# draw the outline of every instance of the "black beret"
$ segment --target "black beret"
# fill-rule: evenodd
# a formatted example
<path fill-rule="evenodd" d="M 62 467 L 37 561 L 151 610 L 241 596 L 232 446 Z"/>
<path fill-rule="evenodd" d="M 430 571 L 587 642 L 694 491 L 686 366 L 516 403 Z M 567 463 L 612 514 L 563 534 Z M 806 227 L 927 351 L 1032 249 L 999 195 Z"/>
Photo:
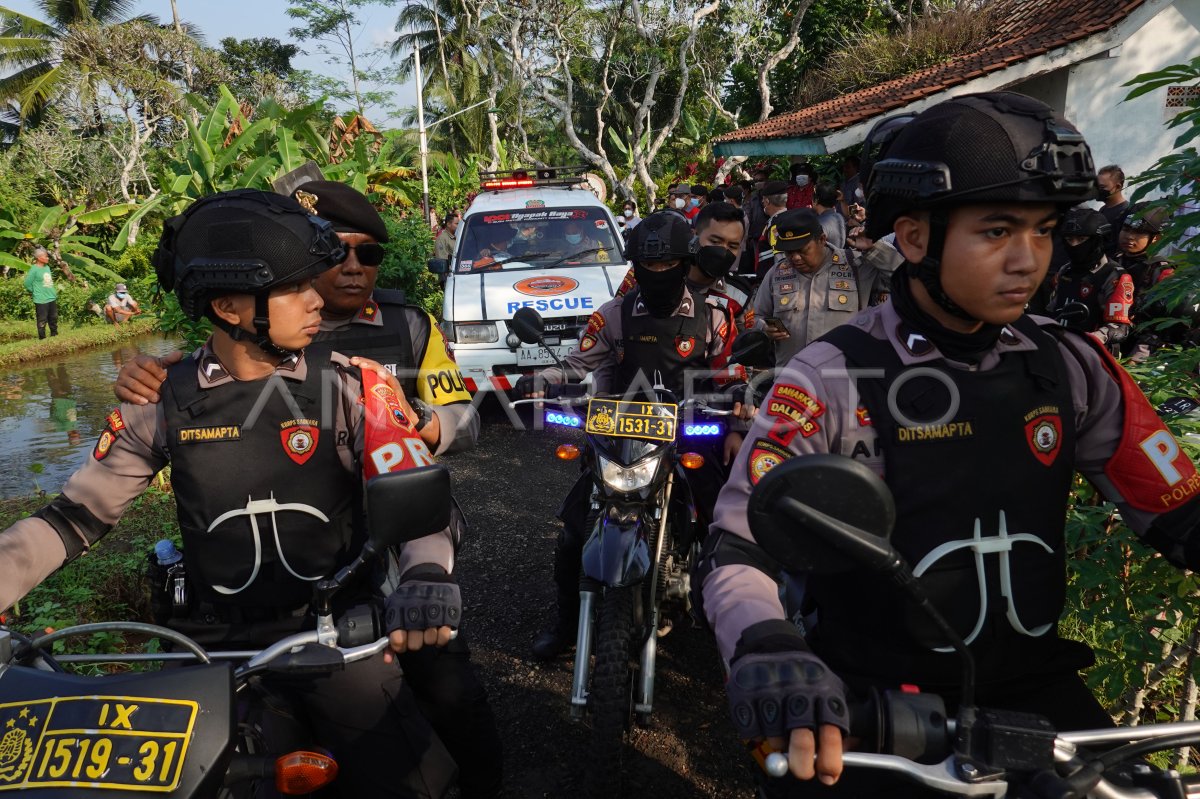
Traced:
<path fill-rule="evenodd" d="M 774 249 L 778 251 L 788 251 L 801 249 L 812 241 L 820 238 L 825 233 L 816 214 L 812 209 L 804 208 L 790 210 L 780 214 L 775 221 L 775 242 Z"/>
<path fill-rule="evenodd" d="M 790 184 L 784 181 L 778 180 L 765 181 L 760 193 L 763 196 L 773 196 L 787 193 Z"/>
<path fill-rule="evenodd" d="M 389 238 L 385 224 L 381 216 L 362 193 L 343 183 L 332 181 L 311 181 L 301 184 L 292 195 L 308 210 L 317 216 L 330 222 L 336 231 L 348 233 L 362 233 L 370 236 L 379 242 L 388 242 Z"/>

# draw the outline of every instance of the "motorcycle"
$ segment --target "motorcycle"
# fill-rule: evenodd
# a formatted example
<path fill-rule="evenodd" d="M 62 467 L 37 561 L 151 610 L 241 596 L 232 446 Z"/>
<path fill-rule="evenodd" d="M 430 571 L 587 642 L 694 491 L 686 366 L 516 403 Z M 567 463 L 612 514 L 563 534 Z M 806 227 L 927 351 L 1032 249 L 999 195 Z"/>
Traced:
<path fill-rule="evenodd" d="M 590 711 L 593 743 L 588 759 L 586 781 L 591 796 L 619 796 L 623 739 L 632 719 L 646 724 L 653 710 L 658 637 L 665 621 L 689 610 L 689 575 L 699 555 L 700 538 L 695 506 L 684 470 L 702 468 L 705 456 L 682 450 L 689 436 L 720 437 L 725 430 L 715 419 L 733 414 L 692 398 L 682 402 L 662 385 L 655 386 L 653 401 L 635 401 L 584 395 L 585 385 L 547 385 L 547 400 L 516 400 L 512 406 L 550 401 L 560 409 L 544 414 L 547 424 L 584 429 L 587 444 L 581 449 L 572 445 L 560 447 L 557 454 L 564 459 L 584 458 L 584 469 L 592 478 L 585 529 L 590 532 L 583 548 L 579 619 L 570 703 L 571 717 L 579 721 Z M 533 309 L 520 309 L 513 320 L 518 337 L 531 344 L 543 342 L 541 318 Z"/>
<path fill-rule="evenodd" d="M 930 601 L 903 558 L 888 540 L 896 515 L 887 485 L 865 465 L 837 455 L 813 455 L 786 461 L 768 471 L 751 494 L 747 512 L 755 539 L 788 573 L 845 573 L 852 569 L 868 578 L 892 580 L 932 620 L 959 656 L 962 664 L 961 701 L 956 714 L 948 714 L 944 701 L 937 695 L 887 690 L 849 702 L 851 737 L 860 739 L 859 751 L 845 753 L 843 761 L 848 770 L 873 769 L 941 794 L 977 797 L 1038 797 L 1042 799 L 1179 799 L 1200 795 L 1200 777 L 1152 768 L 1139 758 L 1150 753 L 1200 743 L 1200 722 L 1152 724 L 1134 727 L 1057 732 L 1046 719 L 1036 714 L 978 707 L 974 703 L 975 663 L 966 643 Z M 761 763 L 769 775 L 781 778 L 790 768 L 785 753 L 769 752 Z"/>
<path fill-rule="evenodd" d="M 187 636 L 165 627 L 137 622 L 103 622 L 69 627 L 32 639 L 0 626 L 0 790 L 71 799 L 162 794 L 180 798 L 255 796 L 260 784 L 286 795 L 309 794 L 335 781 L 339 765 L 328 753 L 303 748 L 292 751 L 274 750 L 258 726 L 256 678 L 327 674 L 383 652 L 389 639 L 378 627 L 335 622 L 331 600 L 371 561 L 386 549 L 446 528 L 450 513 L 450 479 L 444 467 L 431 466 L 375 476 L 366 485 L 371 535 L 354 561 L 317 585 L 314 590 L 315 629 L 291 635 L 262 650 L 208 652 Z M 50 655 L 51 644 L 74 636 L 116 632 L 169 642 L 174 651 L 149 653 Z M 89 677 L 66 673 L 63 663 L 178 662 L 180 668 Z"/>

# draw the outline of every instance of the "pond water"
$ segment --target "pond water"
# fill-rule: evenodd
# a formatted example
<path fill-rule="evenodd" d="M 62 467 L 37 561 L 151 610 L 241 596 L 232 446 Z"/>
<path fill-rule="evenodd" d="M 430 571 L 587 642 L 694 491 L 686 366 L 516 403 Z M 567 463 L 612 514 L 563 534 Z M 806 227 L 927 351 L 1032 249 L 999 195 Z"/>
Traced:
<path fill-rule="evenodd" d="M 112 350 L 97 348 L 0 371 L 0 499 L 28 495 L 39 488 L 49 492 L 57 492 L 94 446 L 108 413 L 117 405 L 111 387 L 122 364 L 140 352 L 161 355 L 179 348 L 179 342 L 155 334 L 128 340 Z"/>

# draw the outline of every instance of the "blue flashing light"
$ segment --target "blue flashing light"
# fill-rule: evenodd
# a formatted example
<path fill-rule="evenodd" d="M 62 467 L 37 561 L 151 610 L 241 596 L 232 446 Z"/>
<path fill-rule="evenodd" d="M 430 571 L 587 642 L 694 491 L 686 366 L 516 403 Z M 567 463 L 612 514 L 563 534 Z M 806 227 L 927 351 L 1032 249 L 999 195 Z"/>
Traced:
<path fill-rule="evenodd" d="M 721 425 L 713 423 L 708 424 L 689 424 L 684 426 L 684 436 L 713 436 L 720 435 L 722 431 Z"/>
<path fill-rule="evenodd" d="M 570 414 L 555 412 L 547 412 L 544 418 L 547 423 L 557 425 L 575 428 L 580 427 L 583 422 L 582 418 Z"/>

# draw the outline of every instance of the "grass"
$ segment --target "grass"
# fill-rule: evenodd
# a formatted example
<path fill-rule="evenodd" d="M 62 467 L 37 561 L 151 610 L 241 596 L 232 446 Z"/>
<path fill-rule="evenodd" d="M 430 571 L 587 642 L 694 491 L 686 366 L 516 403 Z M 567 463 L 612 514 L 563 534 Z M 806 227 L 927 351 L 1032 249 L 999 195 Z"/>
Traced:
<path fill-rule="evenodd" d="M 16 607 L 6 614 L 8 622 L 14 629 L 27 635 L 41 634 L 49 628 L 58 629 L 76 624 L 101 621 L 150 620 L 149 587 L 145 578 L 147 553 L 160 538 L 169 537 L 179 543 L 174 497 L 170 492 L 153 485 L 130 506 L 115 528 L 88 553 L 60 570 L 31 591 Z M 45 496 L 0 501 L 0 529 L 4 529 L 17 520 L 26 517 L 49 501 Z M 119 651 L 125 642 L 114 636 L 94 636 L 90 641 L 78 640 L 66 642 L 66 649 L 75 652 Z M 58 642 L 54 651 L 62 651 L 64 642 Z"/>
<path fill-rule="evenodd" d="M 0 324 L 0 368 L 8 368 L 21 364 L 70 353 L 94 347 L 109 345 L 131 338 L 153 332 L 158 328 L 155 318 L 137 319 L 118 328 L 104 323 L 73 328 L 60 328 L 60 335 L 42 340 L 36 339 L 36 325 L 30 321 L 7 321 Z"/>

